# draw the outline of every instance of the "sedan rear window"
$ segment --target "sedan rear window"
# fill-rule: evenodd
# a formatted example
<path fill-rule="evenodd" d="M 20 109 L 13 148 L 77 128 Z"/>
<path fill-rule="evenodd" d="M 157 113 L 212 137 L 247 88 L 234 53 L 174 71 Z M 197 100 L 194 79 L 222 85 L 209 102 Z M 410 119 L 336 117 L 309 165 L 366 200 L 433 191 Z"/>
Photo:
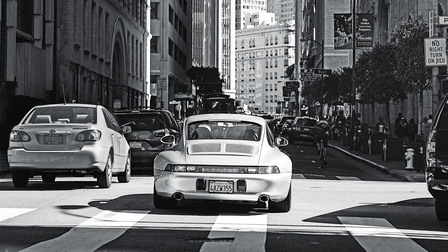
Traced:
<path fill-rule="evenodd" d="M 148 131 L 153 132 L 158 130 L 165 129 L 166 127 L 160 114 L 114 114 L 117 119 L 120 125 L 127 124 L 125 123 L 134 122 L 128 125 L 132 127 L 132 131 Z"/>
<path fill-rule="evenodd" d="M 259 141 L 260 139 L 262 126 L 258 124 L 252 122 L 238 121 L 233 122 L 229 121 L 200 121 L 198 122 L 191 123 L 187 125 L 188 131 L 188 140 L 197 139 L 227 139 L 240 140 Z"/>
<path fill-rule="evenodd" d="M 298 126 L 313 126 L 315 125 L 317 121 L 312 119 L 298 119 L 297 123 L 295 124 Z"/>
<path fill-rule="evenodd" d="M 25 119 L 24 123 L 27 124 L 55 123 L 79 123 L 84 124 L 91 123 L 96 124 L 97 119 L 96 116 L 96 108 L 76 107 L 60 106 L 62 107 L 52 107 L 38 108 L 34 109 L 30 115 Z"/>

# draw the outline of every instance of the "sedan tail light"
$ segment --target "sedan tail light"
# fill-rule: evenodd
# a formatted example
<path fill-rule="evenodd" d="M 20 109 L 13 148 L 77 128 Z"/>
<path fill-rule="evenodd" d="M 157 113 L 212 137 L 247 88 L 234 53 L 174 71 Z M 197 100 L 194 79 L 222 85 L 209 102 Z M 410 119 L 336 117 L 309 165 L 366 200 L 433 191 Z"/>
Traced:
<path fill-rule="evenodd" d="M 184 165 L 168 164 L 163 170 L 173 172 L 180 172 L 203 173 L 220 173 L 243 174 L 273 174 L 280 173 L 279 167 L 275 166 L 224 166 L 202 165 Z"/>
<path fill-rule="evenodd" d="M 31 138 L 26 132 L 18 130 L 12 130 L 10 134 L 10 141 L 13 142 L 30 142 L 31 140 Z"/>
<path fill-rule="evenodd" d="M 101 132 L 98 130 L 87 130 L 81 132 L 76 136 L 75 141 L 80 142 L 93 141 L 97 141 L 101 139 Z"/>

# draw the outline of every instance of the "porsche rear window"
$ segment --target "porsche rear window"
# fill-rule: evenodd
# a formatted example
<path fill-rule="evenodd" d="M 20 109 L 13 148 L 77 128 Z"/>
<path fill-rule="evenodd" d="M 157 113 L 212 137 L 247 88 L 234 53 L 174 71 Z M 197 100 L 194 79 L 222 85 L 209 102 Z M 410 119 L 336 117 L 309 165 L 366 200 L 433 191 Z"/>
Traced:
<path fill-rule="evenodd" d="M 259 141 L 261 134 L 261 125 L 252 122 L 238 121 L 234 122 L 228 121 L 201 121 L 197 122 L 191 123 L 187 125 L 188 133 L 187 140 L 198 139 L 229 139 L 238 140 Z"/>
<path fill-rule="evenodd" d="M 96 108 L 78 107 L 62 106 L 60 107 L 52 107 L 38 108 L 34 109 L 30 115 L 26 118 L 24 123 L 34 124 L 51 123 L 65 123 L 96 124 L 97 120 L 96 112 Z"/>

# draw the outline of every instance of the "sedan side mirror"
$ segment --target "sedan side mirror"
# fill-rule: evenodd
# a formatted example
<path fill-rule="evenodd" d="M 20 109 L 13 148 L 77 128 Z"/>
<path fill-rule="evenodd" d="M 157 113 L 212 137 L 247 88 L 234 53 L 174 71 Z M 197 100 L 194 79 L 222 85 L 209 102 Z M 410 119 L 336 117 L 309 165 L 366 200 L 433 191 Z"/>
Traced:
<path fill-rule="evenodd" d="M 122 132 L 125 134 L 130 133 L 132 130 L 133 129 L 129 126 L 126 126 L 122 127 Z"/>
<path fill-rule="evenodd" d="M 287 146 L 289 143 L 289 142 L 286 138 L 282 137 L 277 137 L 276 139 L 275 137 L 275 142 L 276 146 L 281 147 Z"/>

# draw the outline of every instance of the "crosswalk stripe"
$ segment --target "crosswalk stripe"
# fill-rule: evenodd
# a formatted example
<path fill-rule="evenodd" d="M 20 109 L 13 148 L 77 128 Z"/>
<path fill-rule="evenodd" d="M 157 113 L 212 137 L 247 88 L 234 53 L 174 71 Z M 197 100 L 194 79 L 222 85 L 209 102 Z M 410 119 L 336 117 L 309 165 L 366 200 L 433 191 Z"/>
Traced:
<path fill-rule="evenodd" d="M 147 215 L 148 211 L 117 212 L 109 211 L 104 211 L 91 218 L 86 220 L 66 233 L 56 238 L 36 244 L 21 251 L 40 251 L 44 252 L 57 251 L 93 251 L 105 244 L 121 236 L 125 231 L 133 226 L 137 222 Z"/>
<path fill-rule="evenodd" d="M 0 221 L 4 221 L 4 220 L 12 218 L 26 213 L 31 211 L 36 210 L 33 208 L 0 208 Z"/>
<path fill-rule="evenodd" d="M 340 180 L 347 180 L 356 181 L 360 181 L 362 180 L 356 177 L 348 176 L 336 176 L 336 178 L 338 178 Z"/>
<path fill-rule="evenodd" d="M 427 251 L 404 234 L 391 225 L 386 219 L 380 218 L 345 217 L 338 217 L 339 220 L 362 247 L 367 251 L 379 251 L 383 252 L 392 251 L 407 251 L 411 252 L 416 251 Z"/>
<path fill-rule="evenodd" d="M 236 215 L 219 215 L 216 220 L 208 237 L 208 241 L 203 244 L 200 251 L 257 251 L 265 251 L 265 247 L 267 227 L 267 215 L 262 214 L 260 215 L 248 215 L 244 216 Z"/>

